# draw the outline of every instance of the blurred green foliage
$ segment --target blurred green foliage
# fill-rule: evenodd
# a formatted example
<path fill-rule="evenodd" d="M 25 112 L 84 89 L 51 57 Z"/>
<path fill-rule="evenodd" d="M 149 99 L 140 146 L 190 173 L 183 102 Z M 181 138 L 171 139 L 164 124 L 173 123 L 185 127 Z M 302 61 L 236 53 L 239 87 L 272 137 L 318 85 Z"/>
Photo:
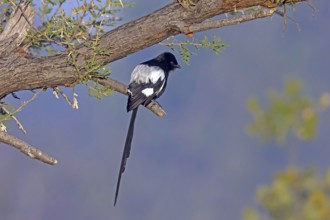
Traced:
<path fill-rule="evenodd" d="M 260 186 L 257 190 L 256 198 L 259 208 L 257 209 L 249 207 L 244 210 L 244 220 L 322 220 L 326 220 L 330 219 L 330 170 L 322 177 L 317 176 L 315 171 L 311 169 L 300 170 L 293 168 L 289 168 L 277 174 L 270 186 Z"/>
<path fill-rule="evenodd" d="M 248 109 L 253 117 L 253 121 L 248 126 L 248 132 L 253 135 L 263 140 L 275 139 L 279 143 L 284 144 L 287 140 L 289 135 L 292 134 L 299 140 L 307 140 L 315 137 L 316 127 L 318 121 L 320 110 L 321 110 L 329 106 L 328 100 L 323 99 L 329 99 L 329 94 L 323 94 L 320 98 L 320 102 L 315 102 L 309 97 L 302 94 L 302 81 L 290 78 L 285 84 L 283 94 L 275 91 L 269 91 L 267 98 L 267 105 L 264 107 L 259 99 L 255 97 L 249 98 L 248 103 Z"/>
<path fill-rule="evenodd" d="M 295 167 L 289 167 L 276 175 L 272 183 L 268 186 L 258 186 L 256 196 L 257 208 L 246 207 L 243 214 L 244 220 L 330 220 L 330 170 L 322 177 L 317 176 L 315 170 L 309 169 L 299 169 Z M 254 119 L 248 126 L 248 132 L 264 141 L 274 139 L 276 142 L 289 148 L 297 147 L 294 144 L 287 144 L 287 140 L 290 134 L 296 141 L 300 140 L 304 141 L 315 137 L 315 131 L 321 111 L 327 108 L 330 104 L 330 93 L 323 93 L 317 101 L 309 97 L 302 94 L 302 82 L 297 79 L 289 78 L 285 84 L 283 94 L 274 91 L 269 92 L 267 99 L 267 104 L 265 108 L 258 99 L 254 97 L 248 100 L 248 108 Z"/>

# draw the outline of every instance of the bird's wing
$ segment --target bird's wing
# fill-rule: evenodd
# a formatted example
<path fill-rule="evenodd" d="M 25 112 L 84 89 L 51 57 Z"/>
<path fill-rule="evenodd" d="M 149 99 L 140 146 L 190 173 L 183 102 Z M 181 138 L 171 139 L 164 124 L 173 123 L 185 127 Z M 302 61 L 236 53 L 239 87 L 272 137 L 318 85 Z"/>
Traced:
<path fill-rule="evenodd" d="M 143 64 L 140 64 L 136 66 L 132 72 L 131 75 L 130 83 L 139 83 L 137 84 L 146 83 L 150 83 L 148 82 L 156 83 L 159 79 L 159 77 L 162 81 L 165 77 L 165 75 L 164 70 L 157 66 L 151 66 Z"/>
<path fill-rule="evenodd" d="M 136 108 L 141 104 L 145 105 L 149 104 L 152 99 L 154 99 L 158 98 L 161 91 L 165 89 L 166 81 L 165 77 L 164 79 L 160 78 L 154 83 L 150 81 L 147 83 L 134 83 L 134 82 L 129 85 L 130 96 L 129 97 L 127 105 L 127 110 L 129 111 Z"/>

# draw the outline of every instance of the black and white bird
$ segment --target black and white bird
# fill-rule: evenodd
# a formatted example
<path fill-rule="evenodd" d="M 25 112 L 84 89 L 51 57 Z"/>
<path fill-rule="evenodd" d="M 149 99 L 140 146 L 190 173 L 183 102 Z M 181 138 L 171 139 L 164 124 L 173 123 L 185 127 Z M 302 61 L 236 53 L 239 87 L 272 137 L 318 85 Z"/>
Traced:
<path fill-rule="evenodd" d="M 132 111 L 130 122 L 126 139 L 122 157 L 120 167 L 117 183 L 115 197 L 114 205 L 116 205 L 122 175 L 125 170 L 126 163 L 128 158 L 130 154 L 131 145 L 133 136 L 134 128 L 135 121 L 139 105 L 147 106 L 148 104 L 161 96 L 165 90 L 167 83 L 168 78 L 170 71 L 174 70 L 180 67 L 175 57 L 172 53 L 168 52 L 164 52 L 155 58 L 137 65 L 134 69 L 131 75 L 130 83 L 128 87 L 128 93 L 127 112 Z"/>

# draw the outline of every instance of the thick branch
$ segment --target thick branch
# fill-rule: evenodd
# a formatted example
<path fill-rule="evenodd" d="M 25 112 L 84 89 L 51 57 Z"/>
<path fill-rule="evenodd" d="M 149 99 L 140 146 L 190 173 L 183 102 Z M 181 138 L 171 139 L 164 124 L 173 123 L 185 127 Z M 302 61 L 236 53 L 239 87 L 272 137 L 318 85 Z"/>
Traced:
<path fill-rule="evenodd" d="M 57 160 L 38 149 L 28 144 L 22 140 L 18 138 L 8 134 L 8 133 L 0 131 L 0 142 L 2 142 L 11 146 L 17 149 L 23 153 L 31 158 L 39 160 L 43 162 L 51 165 L 55 165 L 57 164 Z"/>
<path fill-rule="evenodd" d="M 184 8 L 175 1 L 172 3 L 158 10 L 153 13 L 136 20 L 123 25 L 107 33 L 101 37 L 100 47 L 112 52 L 110 56 L 99 56 L 98 60 L 104 62 L 105 64 L 122 58 L 130 54 L 158 43 L 168 38 L 168 37 L 182 33 L 175 24 L 178 22 L 182 22 L 187 26 L 200 23 L 215 16 L 226 13 L 250 7 L 261 5 L 267 7 L 277 7 L 268 0 L 220 0 L 200 0 L 197 5 L 193 10 L 188 10 Z M 288 0 L 287 3 L 293 3 L 302 2 L 306 0 Z M 87 53 L 83 50 L 82 55 Z M 83 58 L 81 62 L 83 63 L 85 58 Z"/>
<path fill-rule="evenodd" d="M 102 64 L 106 64 L 124 57 L 130 54 L 160 42 L 169 37 L 175 35 L 180 34 L 182 30 L 176 26 L 177 22 L 182 22 L 187 26 L 191 26 L 202 22 L 217 15 L 249 7 L 260 5 L 268 7 L 276 7 L 270 1 L 262 0 L 200 0 L 194 9 L 188 10 L 184 8 L 176 2 L 174 2 L 158 10 L 153 13 L 136 20 L 123 25 L 103 35 L 101 38 L 99 47 L 103 50 L 109 51 L 111 55 L 98 55 L 97 60 Z M 87 61 L 92 57 L 92 51 L 85 46 L 81 45 L 77 50 L 78 54 L 78 60 L 77 64 L 80 71 L 81 72 L 77 73 L 76 68 L 68 62 L 68 51 L 54 56 L 39 58 L 34 58 L 12 53 L 7 56 L 1 56 L 2 52 L 7 48 L 0 48 L 0 99 L 9 93 L 22 90 L 69 85 L 73 85 L 79 82 L 79 74 L 84 74 L 84 69 Z M 305 0 L 287 0 L 287 3 L 292 3 L 301 2 Z"/>
<path fill-rule="evenodd" d="M 109 55 L 99 55 L 95 58 L 103 65 L 122 58 L 130 54 L 160 42 L 169 37 L 177 34 L 201 31 L 239 23 L 245 21 L 263 17 L 271 15 L 269 14 L 254 14 L 255 18 L 247 16 L 230 20 L 210 21 L 204 22 L 208 19 L 218 15 L 254 6 L 261 5 L 270 8 L 276 7 L 269 0 L 200 0 L 195 7 L 187 9 L 183 7 L 175 1 L 153 13 L 136 20 L 123 25 L 103 35 L 100 40 L 99 46 L 101 50 L 109 51 Z M 0 36 L 0 100 L 6 95 L 15 91 L 62 86 L 71 86 L 78 83 L 81 75 L 85 74 L 86 63 L 91 59 L 93 52 L 83 44 L 77 48 L 77 61 L 74 66 L 70 61 L 69 52 L 65 51 L 54 56 L 38 58 L 33 58 L 26 53 L 27 45 L 19 47 L 26 35 L 33 21 L 34 11 L 29 2 L 27 1 L 18 6 Z M 21 140 L 4 132 L 0 132 L 0 142 L 8 144 L 14 147 L 30 157 L 52 165 L 56 164 L 57 160 L 51 157 Z M 103 85 L 106 85 L 118 92 L 127 95 L 127 87 L 119 82 L 109 79 L 94 79 Z M 162 118 L 165 113 L 159 104 L 154 102 L 146 107 Z M 287 3 L 295 3 L 304 1 L 306 0 L 287 0 Z M 273 13 L 272 9 L 267 11 Z"/>
<path fill-rule="evenodd" d="M 183 27 L 182 30 L 180 25 L 179 27 L 181 31 L 182 32 L 188 34 L 188 33 L 199 32 L 211 29 L 217 28 L 221 28 L 227 26 L 234 25 L 253 20 L 260 18 L 268 17 L 273 15 L 275 13 L 276 9 L 277 8 L 273 8 L 271 9 L 263 9 L 248 13 L 249 14 L 243 14 L 239 16 L 235 16 L 231 18 L 229 18 L 218 20 L 209 20 L 201 23 L 193 24 L 192 25 L 188 27 Z"/>

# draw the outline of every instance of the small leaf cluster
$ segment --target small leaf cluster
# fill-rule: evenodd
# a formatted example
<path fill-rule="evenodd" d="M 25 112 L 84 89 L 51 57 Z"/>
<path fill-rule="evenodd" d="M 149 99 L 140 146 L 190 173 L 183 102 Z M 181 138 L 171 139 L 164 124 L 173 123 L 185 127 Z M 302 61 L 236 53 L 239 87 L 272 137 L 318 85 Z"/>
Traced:
<path fill-rule="evenodd" d="M 96 82 L 92 87 L 87 82 L 96 78 L 104 78 L 109 76 L 111 72 L 103 67 L 104 64 L 97 60 L 97 55 L 109 55 L 110 53 L 99 46 L 100 36 L 106 31 L 117 23 L 121 18 L 115 15 L 122 8 L 126 6 L 132 6 L 133 4 L 124 2 L 121 0 L 108 0 L 76 1 L 75 6 L 68 1 L 62 0 L 43 0 L 38 10 L 38 15 L 41 21 L 41 25 L 35 28 L 30 31 L 26 41 L 32 45 L 32 51 L 41 52 L 46 52 L 47 55 L 55 53 L 60 50 L 65 49 L 68 51 L 68 62 L 77 69 L 77 75 L 81 83 L 89 87 L 90 94 L 99 98 L 103 95 L 111 94 L 108 88 L 104 88 Z M 85 54 L 78 54 L 75 47 L 82 44 L 92 51 L 92 55 L 89 51 L 88 58 L 83 66 L 77 66 L 77 57 L 81 55 L 85 56 Z M 83 68 L 84 75 L 79 74 Z M 72 8 L 67 11 L 66 8 Z"/>
<path fill-rule="evenodd" d="M 101 85 L 99 84 L 97 79 L 104 79 L 108 77 L 111 73 L 111 72 L 112 71 L 105 67 L 102 67 L 98 69 L 97 72 L 92 72 L 87 76 L 93 79 L 91 83 L 92 84 L 87 84 L 88 78 L 85 80 L 88 87 L 88 95 L 94 97 L 98 99 L 102 99 L 107 96 L 109 96 L 113 94 L 113 90 L 106 86 Z"/>
<path fill-rule="evenodd" d="M 41 21 L 41 25 L 31 30 L 26 41 L 31 44 L 34 48 L 41 48 L 52 47 L 55 51 L 59 49 L 57 46 L 64 48 L 71 48 L 87 40 L 94 39 L 96 34 L 101 34 L 110 27 L 116 24 L 116 22 L 121 19 L 115 15 L 120 9 L 122 7 L 130 5 L 119 0 L 109 0 L 103 1 L 99 0 L 95 1 L 79 1 L 73 6 L 69 1 L 61 0 L 43 0 L 38 10 L 38 15 Z M 65 10 L 69 4 L 71 9 L 70 11 Z"/>
<path fill-rule="evenodd" d="M 101 85 L 97 83 L 95 83 L 87 88 L 89 88 L 88 92 L 89 94 L 89 95 L 98 99 L 102 99 L 107 96 L 109 96 L 113 94 L 113 90 L 105 86 Z"/>
<path fill-rule="evenodd" d="M 257 192 L 256 199 L 261 209 L 250 208 L 246 208 L 244 212 L 244 219 L 248 220 L 323 220 L 330 219 L 330 170 L 322 177 L 318 177 L 313 169 L 308 169 L 300 170 L 293 168 L 289 168 L 278 173 L 271 184 L 272 185 L 258 187 Z"/>
<path fill-rule="evenodd" d="M 4 122 L 4 121 L 8 120 L 7 113 L 3 108 L 6 104 L 5 102 L 0 102 L 0 123 Z"/>
<path fill-rule="evenodd" d="M 214 53 L 219 54 L 222 48 L 228 46 L 221 41 L 220 37 L 213 35 L 213 39 L 211 40 L 206 36 L 201 40 L 194 38 L 190 40 L 186 40 L 179 42 L 176 40 L 171 41 L 173 42 L 164 42 L 160 45 L 164 45 L 175 51 L 177 50 L 180 54 L 182 58 L 183 61 L 188 64 L 190 60 L 191 55 L 196 55 L 196 54 L 192 49 L 198 50 L 201 48 L 210 49 L 214 51 Z"/>
<path fill-rule="evenodd" d="M 248 132 L 258 137 L 263 140 L 274 139 L 280 143 L 286 143 L 289 134 L 293 134 L 298 140 L 305 140 L 313 138 L 315 135 L 320 110 L 329 106 L 328 99 L 330 97 L 322 95 L 319 103 L 313 103 L 310 97 L 302 95 L 302 85 L 301 81 L 294 79 L 290 79 L 286 82 L 283 94 L 273 91 L 269 92 L 267 99 L 267 105 L 263 107 L 260 100 L 255 97 L 250 98 L 248 101 L 248 108 L 253 117 L 253 121 L 248 125 Z"/>
<path fill-rule="evenodd" d="M 0 101 L 0 131 L 5 131 L 6 128 L 5 123 L 10 120 L 12 119 L 11 111 L 12 112 L 16 111 L 15 110 L 15 108 L 11 105 L 5 102 Z"/>

